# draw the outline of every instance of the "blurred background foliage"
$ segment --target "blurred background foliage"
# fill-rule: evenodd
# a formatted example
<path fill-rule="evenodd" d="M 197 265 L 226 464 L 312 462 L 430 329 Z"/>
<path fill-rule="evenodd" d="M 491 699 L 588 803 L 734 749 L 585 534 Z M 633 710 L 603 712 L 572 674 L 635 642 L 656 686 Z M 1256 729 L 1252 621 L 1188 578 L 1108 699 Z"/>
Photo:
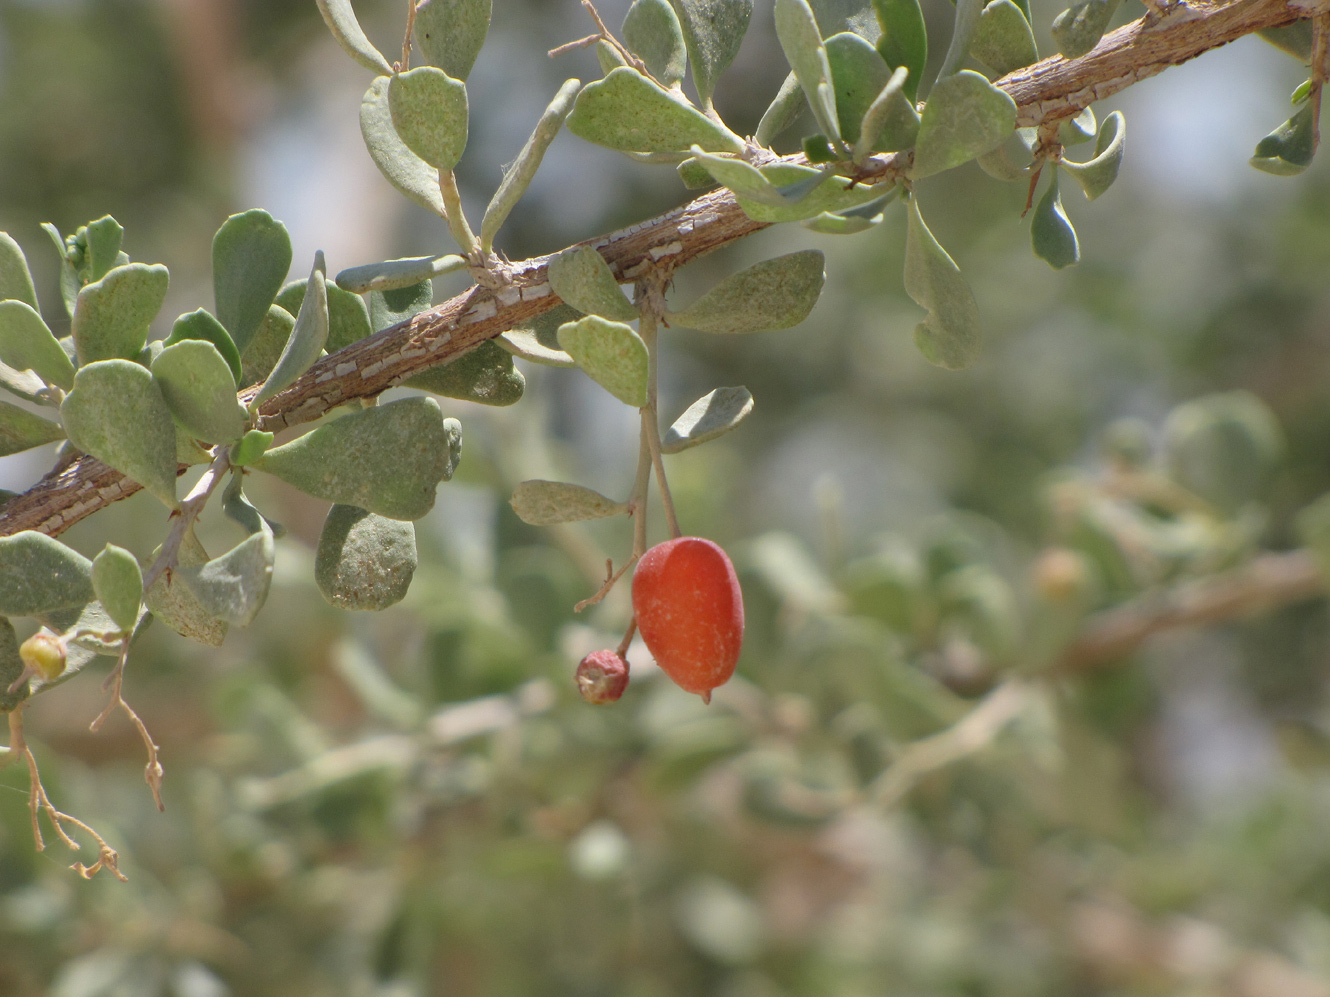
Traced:
<path fill-rule="evenodd" d="M 155 627 L 135 649 L 125 692 L 163 746 L 167 813 L 151 806 L 137 735 L 119 718 L 90 735 L 103 695 L 92 675 L 33 701 L 26 724 L 56 806 L 94 824 L 120 851 L 129 882 L 77 880 L 59 843 L 33 851 L 21 767 L 0 771 L 0 993 L 17 997 L 289 995 L 877 995 L 1307 997 L 1330 994 L 1330 732 L 1326 611 L 1319 600 L 1202 630 L 1168 634 L 1088 674 L 1040 679 L 1087 614 L 1295 542 L 1294 514 L 1330 487 L 1330 178 L 1322 160 L 1301 178 L 1280 181 L 1245 166 L 1253 144 L 1281 119 L 1301 68 L 1251 38 L 1123 94 L 1129 130 L 1124 177 L 1100 202 L 1068 198 L 1085 262 L 1057 275 L 1030 255 L 1020 190 L 966 167 L 918 186 L 930 224 L 975 286 L 989 336 L 983 361 L 961 374 L 928 367 L 910 341 L 919 313 L 900 290 L 904 217 L 894 205 L 878 230 L 840 241 L 790 227 L 766 231 L 677 275 L 678 301 L 759 258 L 813 245 L 828 252 L 828 290 L 798 329 L 746 337 L 667 336 L 661 401 L 667 420 L 713 386 L 747 384 L 758 405 L 740 431 L 670 460 L 683 528 L 725 544 L 743 580 L 749 631 L 738 674 L 707 709 L 656 674 L 639 644 L 629 693 L 609 709 L 582 704 L 570 678 L 580 655 L 615 642 L 627 619 L 626 590 L 579 617 L 571 609 L 631 547 L 627 522 L 537 531 L 516 520 L 505 499 L 519 479 L 555 476 L 626 494 L 636 447 L 635 416 L 575 371 L 529 369 L 526 399 L 497 412 L 444 400 L 466 431 L 463 465 L 419 530 L 423 562 L 406 602 L 376 616 L 334 612 L 317 594 L 310 569 L 323 506 L 277 485 L 255 496 L 288 529 L 267 611 L 215 651 Z M 228 213 L 258 205 L 287 223 L 302 263 L 321 247 L 333 268 L 447 248 L 444 227 L 391 193 L 360 146 L 355 115 L 366 76 L 337 49 L 307 0 L 0 0 L 0 225 L 28 248 L 44 301 L 56 301 L 55 261 L 36 225 L 48 219 L 65 231 L 109 211 L 126 226 L 132 256 L 172 267 L 166 317 L 208 303 L 210 235 Z M 461 171 L 467 203 L 480 208 L 561 79 L 597 75 L 589 52 L 549 61 L 543 51 L 589 30 L 573 0 L 503 0 L 471 81 L 473 133 Z M 687 195 L 669 169 L 640 167 L 561 134 L 501 248 L 513 259 L 549 251 L 680 203 Z M 750 132 L 784 74 L 763 0 L 717 104 L 737 131 Z M 90 554 L 109 538 L 144 555 L 161 539 L 161 510 L 141 495 L 75 527 L 65 539 Z M 936 766 L 911 742 L 944 731 L 974 708 L 974 742 Z M 365 0 L 356 8 L 383 51 L 399 44 L 403 3 Z M 4 487 L 23 489 L 44 470 L 47 452 L 0 461 Z M 952 7 L 926 4 L 939 55 Z M 1042 48 L 1057 5 L 1034 4 Z M 600 9 L 617 26 L 627 3 L 605 0 Z"/>

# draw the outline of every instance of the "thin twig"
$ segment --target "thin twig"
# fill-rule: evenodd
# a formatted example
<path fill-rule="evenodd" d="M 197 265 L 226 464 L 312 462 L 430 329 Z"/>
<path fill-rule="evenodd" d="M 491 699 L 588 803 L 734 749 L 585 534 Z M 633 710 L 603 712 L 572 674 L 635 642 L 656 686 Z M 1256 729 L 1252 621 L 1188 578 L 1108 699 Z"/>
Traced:
<path fill-rule="evenodd" d="M 639 555 L 633 554 L 616 573 L 613 569 L 612 560 L 607 560 L 607 575 L 605 581 L 595 594 L 577 603 L 574 607 L 574 612 L 581 612 L 588 607 L 599 603 L 607 596 L 614 586 L 627 571 L 631 567 L 636 563 Z"/>
<path fill-rule="evenodd" d="M 681 532 L 664 468 L 659 431 L 658 400 L 659 361 L 658 340 L 659 321 L 664 311 L 664 287 L 668 278 L 658 270 L 653 270 L 639 284 L 638 304 L 639 310 L 639 333 L 647 347 L 648 365 L 647 404 L 641 410 L 644 439 L 649 450 L 662 500 L 663 508 L 671 538 L 679 538 Z"/>
<path fill-rule="evenodd" d="M 165 807 L 160 793 L 165 773 L 158 757 L 159 748 L 154 742 L 145 724 L 122 696 L 123 675 L 129 652 L 130 640 L 127 635 L 122 644 L 122 648 L 116 666 L 102 687 L 111 689 L 110 698 L 105 708 L 90 724 L 90 731 L 97 732 L 117 706 L 124 710 L 136 728 L 147 750 L 148 759 L 145 769 L 145 781 L 149 786 L 158 809 L 164 813 Z"/>
<path fill-rule="evenodd" d="M 143 587 L 145 592 L 150 590 L 159 577 L 176 566 L 180 546 L 229 466 L 229 447 L 218 447 L 213 461 L 173 514 L 172 527 L 155 561 L 144 574 Z"/>
<path fill-rule="evenodd" d="M 410 62 L 411 42 L 417 11 L 416 0 L 407 0 L 408 11 L 405 31 L 402 46 L 402 61 L 394 68 L 400 72 L 405 72 L 409 70 Z"/>

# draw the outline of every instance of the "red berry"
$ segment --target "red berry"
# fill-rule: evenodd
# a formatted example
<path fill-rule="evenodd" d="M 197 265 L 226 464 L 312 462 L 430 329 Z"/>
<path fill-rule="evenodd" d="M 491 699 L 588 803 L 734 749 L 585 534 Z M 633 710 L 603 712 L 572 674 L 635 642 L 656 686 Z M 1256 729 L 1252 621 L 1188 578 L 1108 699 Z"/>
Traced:
<path fill-rule="evenodd" d="M 658 665 L 684 690 L 701 695 L 709 703 L 711 690 L 727 682 L 733 673 L 741 650 L 744 626 L 744 611 L 740 587 L 731 560 L 717 544 L 703 538 L 683 537 L 660 543 L 646 552 L 635 568 L 632 587 L 633 607 L 639 632 Z"/>
<path fill-rule="evenodd" d="M 625 657 L 612 650 L 602 650 L 591 653 L 582 659 L 576 670 L 576 679 L 579 691 L 584 700 L 593 704 L 604 704 L 614 702 L 620 699 L 629 682 L 629 664 Z"/>

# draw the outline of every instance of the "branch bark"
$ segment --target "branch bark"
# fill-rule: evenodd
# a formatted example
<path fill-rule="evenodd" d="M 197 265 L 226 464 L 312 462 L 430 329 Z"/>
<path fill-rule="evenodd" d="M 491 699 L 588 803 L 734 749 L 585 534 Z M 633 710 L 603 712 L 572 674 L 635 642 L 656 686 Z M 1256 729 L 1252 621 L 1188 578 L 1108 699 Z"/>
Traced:
<path fill-rule="evenodd" d="M 260 428 L 273 431 L 314 420 L 345 401 L 374 396 L 424 369 L 457 358 L 482 342 L 541 314 L 560 303 L 546 281 L 547 256 L 509 265 L 498 289 L 477 286 L 439 306 L 322 359 L 290 387 L 261 406 Z M 1093 51 L 1078 59 L 1048 58 L 996 81 L 1017 102 L 1020 125 L 1036 125 L 1074 115 L 1091 103 L 1245 35 L 1330 11 L 1330 0 L 1244 0 L 1223 4 L 1180 1 L 1161 17 L 1146 16 L 1105 36 Z M 600 250 L 622 283 L 631 282 L 647 266 L 677 267 L 768 226 L 746 217 L 729 192 L 723 189 L 702 195 L 676 210 L 587 243 Z M 54 471 L 0 509 L 0 536 L 31 529 L 55 535 L 85 517 L 137 491 L 140 486 L 86 455 L 68 467 Z M 896 179 L 909 167 L 910 153 L 875 158 L 869 180 Z M 257 388 L 240 393 L 247 403 Z"/>

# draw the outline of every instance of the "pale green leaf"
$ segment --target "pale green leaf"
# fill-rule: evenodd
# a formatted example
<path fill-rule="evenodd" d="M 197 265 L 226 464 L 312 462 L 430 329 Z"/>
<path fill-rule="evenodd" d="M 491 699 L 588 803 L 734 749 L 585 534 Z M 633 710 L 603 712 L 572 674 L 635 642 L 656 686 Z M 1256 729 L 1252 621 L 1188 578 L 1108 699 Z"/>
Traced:
<path fill-rule="evenodd" d="M 325 22 L 342 48 L 363 67 L 378 74 L 387 75 L 393 71 L 388 61 L 368 39 L 355 16 L 350 0 L 315 0 Z"/>
<path fill-rule="evenodd" d="M 175 321 L 171 334 L 163 345 L 168 347 L 187 340 L 206 341 L 215 347 L 226 363 L 236 383 L 241 383 L 243 369 L 239 353 L 231 337 L 219 320 L 202 308 L 182 315 Z"/>
<path fill-rule="evenodd" d="M 48 383 L 67 390 L 72 387 L 75 371 L 74 365 L 38 312 L 26 303 L 19 300 L 0 301 L 0 360 L 15 370 L 32 370 Z"/>
<path fill-rule="evenodd" d="M 984 172 L 995 179 L 1007 182 L 1029 181 L 1028 169 L 1032 161 L 1029 149 L 1022 140 L 1018 129 L 1006 142 L 987 153 L 977 157 L 976 162 Z"/>
<path fill-rule="evenodd" d="M 743 387 L 727 387 L 716 389 L 694 402 L 663 434 L 661 450 L 666 453 L 677 453 L 719 437 L 734 429 L 753 410 L 754 402 L 749 391 Z"/>
<path fill-rule="evenodd" d="M 163 304 L 170 283 L 166 266 L 136 263 L 115 268 L 98 281 L 85 286 L 79 291 L 72 319 L 72 332 L 80 365 L 102 360 L 133 358 L 144 348 L 150 323 Z"/>
<path fill-rule="evenodd" d="M 769 147 L 773 140 L 793 124 L 804 107 L 802 89 L 796 76 L 792 70 L 786 77 L 781 86 L 760 120 L 753 139 L 758 145 Z"/>
<path fill-rule="evenodd" d="M 733 334 L 792 327 L 805 319 L 816 303 L 825 280 L 823 253 L 817 250 L 805 250 L 759 263 L 727 278 L 688 307 L 678 312 L 667 313 L 668 323 L 710 333 Z"/>
<path fill-rule="evenodd" d="M 1276 416 L 1260 398 L 1245 390 L 1201 396 L 1174 408 L 1164 425 L 1164 451 L 1170 478 L 1225 513 L 1234 516 L 1251 502 L 1257 501 L 1268 488 L 1287 447 Z"/>
<path fill-rule="evenodd" d="M 442 217 L 447 216 L 439 186 L 437 171 L 408 148 L 394 128 L 388 99 L 389 77 L 381 76 L 373 81 L 363 98 L 360 111 L 360 124 L 363 139 L 373 161 L 385 178 L 401 192 L 422 206 Z"/>
<path fill-rule="evenodd" d="M 696 144 L 708 151 L 741 152 L 744 148 L 743 140 L 687 103 L 683 98 L 665 90 L 633 69 L 625 67 L 613 71 L 603 79 L 582 89 L 567 120 L 569 129 L 586 140 L 615 150 L 654 152 L 681 152 Z"/>
<path fill-rule="evenodd" d="M 353 293 L 325 280 L 325 289 L 328 301 L 328 333 L 324 348 L 330 354 L 372 334 L 373 330 L 365 301 L 359 294 Z M 276 303 L 292 315 L 297 314 L 301 308 L 308 285 L 308 278 L 302 278 L 285 286 L 276 298 Z"/>
<path fill-rule="evenodd" d="M 562 325 L 558 331 L 558 341 L 561 348 L 572 357 L 586 374 L 625 404 L 641 408 L 647 403 L 648 355 L 645 344 L 636 331 L 627 325 L 590 315 L 579 320 Z"/>
<path fill-rule="evenodd" d="M 36 312 L 39 308 L 35 289 L 25 256 L 20 246 L 8 233 L 0 232 L 0 301 L 11 299 L 27 304 Z"/>
<path fill-rule="evenodd" d="M 170 411 L 150 371 L 135 362 L 117 359 L 92 363 L 79 369 L 73 388 L 60 407 L 64 429 L 75 446 L 134 480 L 171 508 L 176 508 L 176 428 Z"/>
<path fill-rule="evenodd" d="M 235 466 L 240 467 L 253 463 L 272 445 L 274 438 L 274 433 L 254 429 L 250 429 L 232 448 L 229 455 L 230 462 Z"/>
<path fill-rule="evenodd" d="M 8 620 L 0 616 L 0 714 L 10 713 L 30 695 L 29 681 L 25 680 L 16 688 L 11 689 L 27 669 L 19 654 L 19 642 L 13 626 Z"/>
<path fill-rule="evenodd" d="M 667 0 L 634 0 L 625 17 L 622 28 L 623 39 L 629 50 L 642 59 L 651 76 L 666 87 L 671 87 L 682 80 L 687 68 L 687 52 L 682 28 L 675 10 Z"/>
<path fill-rule="evenodd" d="M 92 562 L 91 581 L 96 597 L 112 621 L 124 632 L 132 632 L 138 620 L 143 593 L 143 577 L 137 560 L 128 550 L 108 543 Z"/>
<path fill-rule="evenodd" d="M 822 133 L 834 142 L 839 141 L 841 134 L 837 119 L 836 102 L 828 56 L 814 13 L 806 0 L 775 0 L 774 10 L 777 35 L 787 60 L 799 81 L 814 117 Z"/>
<path fill-rule="evenodd" d="M 1106 118 L 1099 130 L 1096 142 L 1096 156 L 1086 163 L 1074 163 L 1064 159 L 1061 165 L 1080 186 L 1089 200 L 1095 199 L 1108 189 L 1117 177 L 1125 151 L 1125 119 L 1121 111 L 1115 111 Z"/>
<path fill-rule="evenodd" d="M 438 395 L 493 406 L 508 406 L 520 400 L 524 391 L 525 377 L 514 368 L 512 356 L 493 340 L 487 340 L 462 356 L 414 375 L 402 383 L 406 387 L 429 391 Z"/>
<path fill-rule="evenodd" d="M 438 276 L 466 268 L 468 263 L 465 257 L 457 255 L 445 255 L 437 257 L 430 256 L 398 259 L 348 268 L 338 273 L 335 279 L 337 287 L 346 291 L 361 294 L 373 291 L 395 290 L 415 285 Z M 332 309 L 333 293 L 330 286 L 330 309 Z M 330 328 L 330 340 L 334 338 Z"/>
<path fill-rule="evenodd" d="M 417 565 L 415 529 L 413 524 L 383 517 L 354 506 L 335 504 L 329 510 L 321 531 L 315 559 L 315 580 L 324 598 L 339 609 L 380 611 L 400 602 L 406 595 Z"/>
<path fill-rule="evenodd" d="M 436 170 L 451 170 L 460 159 L 465 148 L 468 134 L 468 105 L 466 85 L 433 66 L 426 66 L 391 76 L 388 93 L 390 113 L 395 130 L 407 147 Z"/>
<path fill-rule="evenodd" d="M 1052 26 L 1052 34 L 1061 54 L 1068 59 L 1077 58 L 1088 53 L 1097 46 L 1121 0 L 1084 0 L 1059 14 L 1054 20 Z"/>
<path fill-rule="evenodd" d="M 1064 119 L 1059 125 L 1058 134 L 1058 141 L 1065 147 L 1077 145 L 1095 138 L 1098 128 L 1096 116 L 1092 107 L 1086 106 L 1080 113 L 1073 117 Z"/>
<path fill-rule="evenodd" d="M 25 409 L 0 401 L 0 456 L 7 456 L 65 438 L 65 433 L 60 425 L 33 414 Z"/>
<path fill-rule="evenodd" d="M 421 53 L 430 64 L 441 69 L 454 79 L 466 81 L 485 40 L 491 17 L 491 0 L 425 0 L 418 5 L 415 26 L 416 41 Z"/>
<path fill-rule="evenodd" d="M 0 537 L 0 617 L 31 616 L 63 609 L 83 606 L 95 597 L 92 582 L 92 562 L 56 539 L 35 531 L 23 531 L 7 537 Z"/>
<path fill-rule="evenodd" d="M 970 55 L 1001 76 L 1038 61 L 1037 47 L 1030 24 L 1020 9 L 1010 0 L 993 0 L 984 7 L 970 45 Z"/>
<path fill-rule="evenodd" d="M 249 535 L 269 531 L 275 539 L 284 535 L 286 531 L 282 525 L 266 519 L 244 494 L 245 474 L 238 470 L 233 470 L 222 497 L 222 510 L 227 517 L 241 526 Z"/>
<path fill-rule="evenodd" d="M 1053 164 L 1050 169 L 1050 183 L 1035 209 L 1032 217 L 1031 234 L 1033 252 L 1055 269 L 1061 269 L 1079 262 L 1080 252 L 1077 235 L 1064 209 L 1060 198 L 1057 167 Z"/>
<path fill-rule="evenodd" d="M 576 367 L 576 361 L 558 346 L 558 328 L 566 323 L 577 320 L 580 316 L 577 310 L 566 304 L 560 304 L 529 321 L 526 325 L 509 330 L 496 339 L 500 346 L 517 356 L 544 365 L 560 367 Z"/>
<path fill-rule="evenodd" d="M 671 0 L 679 19 L 685 40 L 693 81 L 704 106 L 710 106 L 718 78 L 734 60 L 747 29 L 753 10 L 753 0 Z"/>
<path fill-rule="evenodd" d="M 77 297 L 82 284 L 70 261 L 68 249 L 59 231 L 53 224 L 44 222 L 40 226 L 47 233 L 55 247 L 59 261 L 60 271 L 60 286 L 61 296 L 67 315 L 72 317 Z"/>
<path fill-rule="evenodd" d="M 282 353 L 260 390 L 251 403 L 251 407 L 256 407 L 291 384 L 318 359 L 328 338 L 329 328 L 328 294 L 325 282 L 323 253 L 318 251 L 295 325 Z"/>
<path fill-rule="evenodd" d="M 616 46 L 601 38 L 596 42 L 595 53 L 603 76 L 617 68 L 629 65 L 628 60 Z"/>
<path fill-rule="evenodd" d="M 151 369 L 162 395 L 176 420 L 195 438 L 216 444 L 232 442 L 244 435 L 247 416 L 244 406 L 237 400 L 235 380 L 225 359 L 212 343 L 199 339 L 188 339 L 169 346 L 153 361 Z"/>
<path fill-rule="evenodd" d="M 903 92 L 912 103 L 916 98 L 928 52 L 927 35 L 922 11 L 918 0 L 871 0 L 882 31 L 877 47 L 885 62 L 893 69 L 905 67 L 909 75 L 903 85 Z"/>
<path fill-rule="evenodd" d="M 628 514 L 629 506 L 625 503 L 617 502 L 591 489 L 579 485 L 545 480 L 528 480 L 520 483 L 510 499 L 510 504 L 519 518 L 529 525 L 541 526 L 584 521 Z"/>
<path fill-rule="evenodd" d="M 705 186 L 710 186 L 712 181 L 720 183 L 735 193 L 740 194 L 749 200 L 773 207 L 793 207 L 795 202 L 781 193 L 759 169 L 739 158 L 729 158 L 706 153 L 697 146 L 692 146 L 693 157 L 687 163 L 695 163 L 703 169 L 708 182 Z"/>
<path fill-rule="evenodd" d="M 827 38 L 825 46 L 835 92 L 836 110 L 841 135 L 848 142 L 856 144 L 860 137 L 864 117 L 878 96 L 891 81 L 892 73 L 874 46 L 857 34 L 850 32 L 843 32 Z"/>
<path fill-rule="evenodd" d="M 551 259 L 548 268 L 548 280 L 553 291 L 568 304 L 584 313 L 624 322 L 631 321 L 638 317 L 637 309 L 624 295 L 610 268 L 599 252 L 590 246 L 582 245 L 565 250 Z"/>
<path fill-rule="evenodd" d="M 160 574 L 143 598 L 149 610 L 175 632 L 206 645 L 214 647 L 221 646 L 228 628 L 227 623 L 207 611 L 176 571 Z M 192 529 L 188 529 L 178 551 L 177 568 L 196 568 L 209 561 L 208 554 L 196 537 Z"/>
<path fill-rule="evenodd" d="M 1015 129 L 1016 107 L 1011 97 L 977 73 L 964 70 L 937 82 L 930 94 L 922 115 L 910 177 L 917 180 L 960 165 L 1001 145 Z"/>
<path fill-rule="evenodd" d="M 771 204 L 739 194 L 736 199 L 747 216 L 756 221 L 770 223 L 791 222 L 815 217 L 825 212 L 842 212 L 878 199 L 883 196 L 880 186 L 856 183 L 844 177 L 793 164 L 777 164 L 759 169 L 761 173 L 788 200 L 785 205 Z"/>
<path fill-rule="evenodd" d="M 905 94 L 903 89 L 907 75 L 906 67 L 898 67 L 866 109 L 859 130 L 859 137 L 854 146 L 853 155 L 856 162 L 862 162 L 873 151 L 894 151 L 908 149 L 916 143 L 920 124 L 920 117 L 913 103 Z"/>
<path fill-rule="evenodd" d="M 369 298 L 369 312 L 373 331 L 378 332 L 404 321 L 429 308 L 432 303 L 432 281 L 426 280 L 418 284 L 392 290 L 371 292 Z"/>
<path fill-rule="evenodd" d="M 800 225 L 811 230 L 830 235 L 854 235 L 880 224 L 883 219 L 882 208 L 895 198 L 901 188 L 895 185 L 888 194 L 876 201 L 841 213 L 833 213 L 825 212 L 811 219 L 804 220 Z"/>
<path fill-rule="evenodd" d="M 88 224 L 86 228 L 86 262 L 89 281 L 98 281 L 121 262 L 120 249 L 124 230 L 114 218 L 108 215 Z M 123 262 L 129 262 L 126 256 Z"/>
<path fill-rule="evenodd" d="M 295 322 L 294 316 L 276 304 L 269 307 L 268 313 L 253 337 L 243 357 L 241 384 L 248 386 L 264 380 L 272 370 L 290 338 Z"/>
<path fill-rule="evenodd" d="M 31 371 L 18 371 L 0 362 L 0 387 L 25 400 L 39 404 L 51 405 L 55 403 L 44 381 Z"/>
<path fill-rule="evenodd" d="M 255 209 L 231 216 L 220 227 L 213 240 L 212 259 L 216 314 L 243 359 L 249 346 L 290 269 L 292 258 L 290 238 L 284 226 L 264 211 Z"/>
<path fill-rule="evenodd" d="M 1280 176 L 1289 176 L 1301 173 L 1310 165 L 1316 149 L 1316 123 L 1314 115 L 1316 108 L 1311 101 L 1305 103 L 1285 122 L 1258 143 L 1250 163 L 1254 167 L 1265 172 Z"/>
<path fill-rule="evenodd" d="M 268 529 L 253 534 L 223 555 L 199 565 L 178 565 L 173 573 L 191 593 L 205 614 L 229 624 L 248 626 L 265 604 L 270 588 L 275 554 L 273 535 Z"/>
<path fill-rule="evenodd" d="M 451 477 L 461 450 L 460 425 L 453 419 L 444 419 L 437 402 L 426 397 L 410 397 L 339 417 L 282 446 L 270 449 L 250 466 L 271 473 L 308 494 L 334 502 L 358 506 L 391 518 L 413 520 L 425 515 L 433 506 L 437 482 Z"/>
<path fill-rule="evenodd" d="M 1304 64 L 1310 65 L 1313 49 L 1313 32 L 1311 19 L 1303 19 L 1278 28 L 1266 28 L 1256 32 L 1262 39 Z"/>
<path fill-rule="evenodd" d="M 960 369 L 973 363 L 979 353 L 981 334 L 979 312 L 973 294 L 953 260 L 937 242 L 926 226 L 918 209 L 917 198 L 911 197 L 908 203 L 908 227 L 905 259 L 904 286 L 908 296 L 929 313 L 915 329 L 916 344 L 927 360 L 948 369 Z"/>

